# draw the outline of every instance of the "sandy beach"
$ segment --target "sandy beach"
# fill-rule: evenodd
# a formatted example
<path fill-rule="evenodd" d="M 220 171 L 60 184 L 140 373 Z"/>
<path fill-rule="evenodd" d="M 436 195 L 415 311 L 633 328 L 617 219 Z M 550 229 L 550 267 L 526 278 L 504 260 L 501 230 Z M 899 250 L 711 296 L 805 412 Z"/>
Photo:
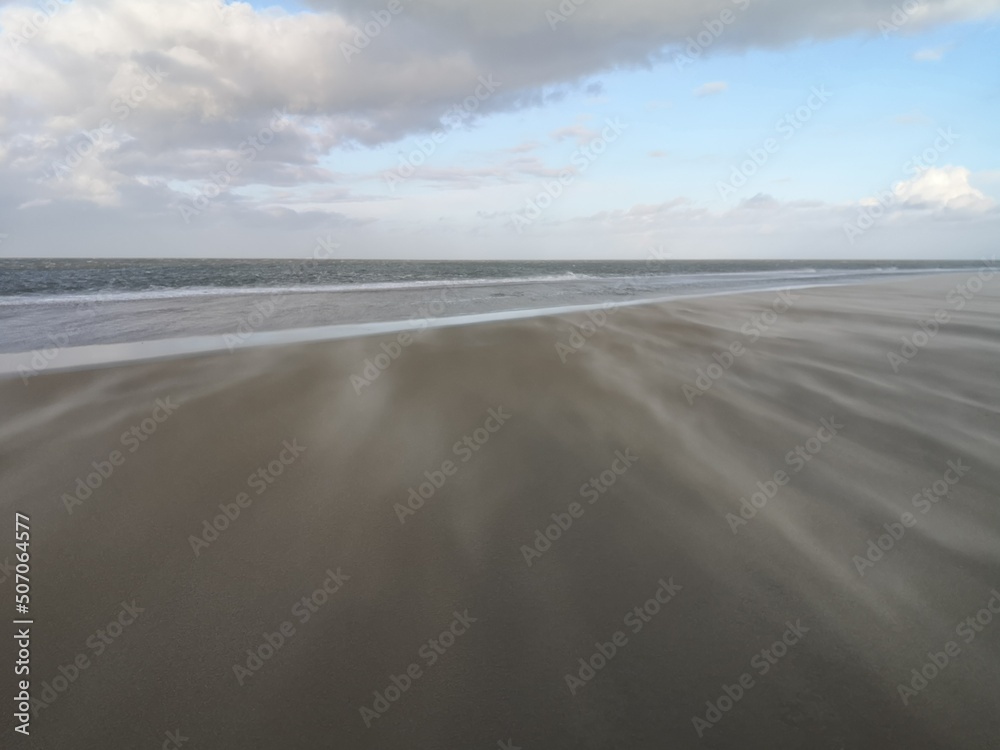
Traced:
<path fill-rule="evenodd" d="M 541 748 L 996 749 L 1000 719 L 1000 283 L 985 270 L 850 286 L 759 292 L 430 330 L 403 340 L 400 334 L 261 348 L 0 381 L 0 503 L 4 504 L 3 591 L 13 592 L 13 513 L 30 516 L 32 548 L 32 748 L 285 748 Z M 16 738 L 10 710 L 3 713 L 2 745 Z M 14 674 L 1 693 L 13 705 Z"/>

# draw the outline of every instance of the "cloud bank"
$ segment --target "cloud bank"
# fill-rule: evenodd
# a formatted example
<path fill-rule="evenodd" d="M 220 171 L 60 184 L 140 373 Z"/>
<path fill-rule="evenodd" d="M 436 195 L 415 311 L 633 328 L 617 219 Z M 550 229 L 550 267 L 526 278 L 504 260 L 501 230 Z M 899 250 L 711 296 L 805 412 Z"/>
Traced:
<path fill-rule="evenodd" d="M 31 211 L 55 217 L 67 202 L 84 204 L 99 212 L 129 211 L 132 217 L 171 216 L 203 195 L 211 200 L 211 211 L 292 220 L 280 206 L 283 193 L 307 185 L 327 199 L 326 216 L 338 219 L 329 204 L 367 197 L 353 193 L 347 177 L 324 166 L 324 158 L 335 149 L 364 149 L 433 131 L 456 105 L 473 97 L 483 80 L 495 81 L 495 92 L 460 114 L 466 125 L 480 118 L 556 100 L 568 88 L 586 86 L 588 77 L 613 69 L 648 66 L 681 53 L 695 40 L 712 38 L 699 54 L 707 55 L 857 34 L 878 35 L 893 16 L 893 3 L 864 0 L 806 4 L 799 0 L 476 0 L 313 0 L 302 14 L 209 0 L 47 0 L 40 5 L 15 2 L 0 3 L 0 208 L 5 213 Z M 1000 0 L 911 0 L 916 6 L 896 33 L 912 33 L 943 23 L 986 16 L 1000 11 Z M 720 92 L 719 84 L 708 84 L 703 93 Z M 564 138 L 583 137 L 568 128 Z"/>

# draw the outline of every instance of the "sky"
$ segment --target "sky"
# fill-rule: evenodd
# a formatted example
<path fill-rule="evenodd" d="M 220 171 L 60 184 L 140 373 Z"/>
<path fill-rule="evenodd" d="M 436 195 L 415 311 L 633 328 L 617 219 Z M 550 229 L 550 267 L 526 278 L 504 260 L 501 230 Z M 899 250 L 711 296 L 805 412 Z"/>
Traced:
<path fill-rule="evenodd" d="M 194 257 L 522 259 L 767 258 L 884 259 L 954 259 L 990 257 L 1000 237 L 1000 0 L 560 0 L 300 0 L 283 4 L 205 0 L 0 0 L 0 257 Z"/>

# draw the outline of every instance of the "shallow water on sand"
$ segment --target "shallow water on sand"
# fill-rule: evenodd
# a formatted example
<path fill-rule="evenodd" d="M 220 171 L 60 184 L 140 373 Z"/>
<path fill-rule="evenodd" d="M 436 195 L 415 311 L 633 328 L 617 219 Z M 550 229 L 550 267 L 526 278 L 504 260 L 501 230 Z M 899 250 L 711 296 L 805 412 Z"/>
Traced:
<path fill-rule="evenodd" d="M 824 262 L 820 265 L 788 261 L 704 262 L 680 261 L 586 262 L 398 262 L 325 261 L 310 265 L 301 261 L 137 260 L 42 261 L 0 259 L 0 353 L 216 335 L 221 349 L 253 333 L 383 321 L 409 322 L 416 325 L 456 316 L 581 305 L 608 300 L 622 302 L 770 288 L 780 285 L 803 286 L 856 282 L 873 278 L 941 272 L 943 267 L 970 266 L 966 262 L 930 263 Z"/>
<path fill-rule="evenodd" d="M 988 285 L 958 311 L 948 300 L 962 276 L 641 305 L 617 311 L 430 330 L 403 345 L 396 335 L 275 348 L 0 382 L 0 502 L 32 517 L 37 690 L 82 652 L 91 664 L 33 720 L 33 748 L 152 746 L 177 727 L 196 747 L 497 748 L 499 742 L 522 748 L 993 748 L 1000 733 L 1000 382 L 1000 291 Z M 87 643 L 132 600 L 143 610 L 99 653 Z M 903 343 L 940 309 L 950 318 L 900 365 Z M 116 450 L 123 460 L 88 493 L 87 475 L 111 464 Z M 13 733 L 5 714 L 4 745 Z"/>

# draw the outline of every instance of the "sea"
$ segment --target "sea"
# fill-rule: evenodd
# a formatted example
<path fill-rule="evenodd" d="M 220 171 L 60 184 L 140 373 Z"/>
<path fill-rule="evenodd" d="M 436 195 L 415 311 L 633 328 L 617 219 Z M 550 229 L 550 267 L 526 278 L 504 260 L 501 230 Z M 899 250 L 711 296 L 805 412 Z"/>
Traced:
<path fill-rule="evenodd" d="M 29 352 L 44 348 L 124 344 L 194 337 L 216 337 L 218 347 L 257 342 L 261 334 L 377 324 L 439 324 L 529 312 L 560 311 L 598 305 L 766 289 L 852 283 L 874 278 L 954 271 L 975 266 L 968 261 L 793 261 L 781 260 L 723 261 L 656 259 L 632 261 L 508 261 L 284 260 L 164 259 L 0 259 L 0 353 Z"/>

